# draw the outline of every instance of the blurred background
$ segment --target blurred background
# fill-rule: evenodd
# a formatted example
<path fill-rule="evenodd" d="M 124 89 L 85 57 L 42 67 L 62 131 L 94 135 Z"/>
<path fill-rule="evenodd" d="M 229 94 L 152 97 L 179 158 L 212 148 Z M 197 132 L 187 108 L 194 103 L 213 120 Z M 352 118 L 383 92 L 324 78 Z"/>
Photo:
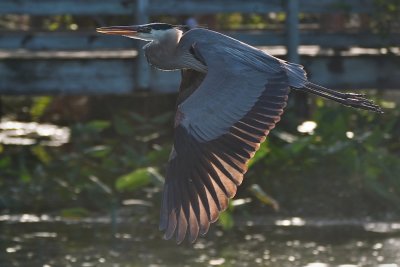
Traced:
<path fill-rule="evenodd" d="M 150 0 L 56 0 L 1 0 L 0 8 L 0 266 L 306 266 L 310 267 L 355 266 L 399 267 L 400 261 L 400 0 L 254 0 L 250 1 Z M 172 241 L 164 241 L 157 225 L 164 171 L 172 142 L 173 117 L 180 74 L 149 68 L 140 48 L 145 44 L 131 39 L 97 34 L 94 29 L 101 26 L 141 24 L 149 22 L 162 22 L 200 26 L 219 31 L 255 46 L 278 57 L 303 64 L 312 81 L 338 90 L 364 92 L 384 108 L 385 114 L 376 114 L 352 109 L 292 91 L 287 109 L 281 121 L 271 133 L 254 158 L 244 181 L 230 207 L 205 237 L 196 243 L 177 246 Z"/>

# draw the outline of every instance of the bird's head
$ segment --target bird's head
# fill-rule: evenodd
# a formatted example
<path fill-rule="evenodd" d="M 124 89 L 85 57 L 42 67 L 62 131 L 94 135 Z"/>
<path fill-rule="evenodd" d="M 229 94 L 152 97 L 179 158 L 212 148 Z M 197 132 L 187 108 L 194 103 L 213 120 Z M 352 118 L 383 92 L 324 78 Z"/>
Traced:
<path fill-rule="evenodd" d="M 104 27 L 96 28 L 97 32 L 107 34 L 120 35 L 131 38 L 138 39 L 146 41 L 153 41 L 157 42 L 168 36 L 175 36 L 179 39 L 181 36 L 183 31 L 187 31 L 186 26 L 174 25 L 169 24 L 165 23 L 152 23 L 148 24 L 141 25 L 123 26 L 116 26 Z"/>

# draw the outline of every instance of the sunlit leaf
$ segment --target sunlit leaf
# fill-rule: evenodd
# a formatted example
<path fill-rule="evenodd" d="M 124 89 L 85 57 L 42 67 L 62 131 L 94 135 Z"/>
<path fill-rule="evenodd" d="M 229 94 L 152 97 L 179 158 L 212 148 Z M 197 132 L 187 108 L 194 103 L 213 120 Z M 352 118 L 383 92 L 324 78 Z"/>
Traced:
<path fill-rule="evenodd" d="M 117 133 L 121 135 L 133 135 L 134 133 L 134 129 L 131 122 L 124 118 L 119 116 L 115 116 L 113 120 L 113 125 Z"/>
<path fill-rule="evenodd" d="M 392 101 L 380 101 L 380 105 L 381 105 L 383 109 L 395 109 L 397 105 L 396 102 Z"/>
<path fill-rule="evenodd" d="M 169 146 L 165 146 L 157 150 L 152 150 L 147 154 L 147 158 L 150 164 L 165 162 L 167 161 L 171 149 Z"/>
<path fill-rule="evenodd" d="M 87 123 L 87 125 L 88 127 L 97 131 L 100 132 L 110 127 L 111 123 L 110 121 L 102 120 L 94 120 Z"/>
<path fill-rule="evenodd" d="M 164 124 L 171 120 L 173 115 L 173 113 L 171 112 L 166 112 L 151 119 L 151 122 L 157 124 Z"/>
<path fill-rule="evenodd" d="M 153 133 L 152 133 L 144 135 L 136 136 L 136 140 L 143 142 L 148 142 L 156 139 L 160 137 L 160 133 L 159 132 L 155 132 Z"/>
<path fill-rule="evenodd" d="M 100 158 L 106 157 L 110 152 L 111 151 L 111 147 L 102 145 L 98 145 L 100 146 L 95 146 L 87 149 L 83 152 L 93 157 Z"/>
<path fill-rule="evenodd" d="M 22 168 L 22 170 L 20 172 L 20 179 L 25 183 L 29 183 L 32 179 L 32 177 L 28 170 L 26 168 Z"/>
<path fill-rule="evenodd" d="M 149 168 L 141 168 L 129 173 L 124 175 L 120 177 L 116 180 L 115 186 L 118 191 L 133 191 L 143 187 L 147 185 L 151 182 L 153 174 L 149 170 Z"/>
<path fill-rule="evenodd" d="M 283 141 L 287 142 L 288 143 L 292 143 L 299 139 L 298 138 L 298 137 L 290 133 L 282 131 L 276 130 L 275 130 L 271 132 L 271 135 L 273 135 L 277 137 Z"/>
<path fill-rule="evenodd" d="M 234 224 L 234 220 L 232 215 L 231 213 L 228 209 L 221 213 L 218 221 L 220 225 L 221 225 L 224 230 L 229 230 L 233 228 Z"/>
<path fill-rule="evenodd" d="M 253 184 L 250 188 L 250 190 L 256 198 L 264 204 L 267 205 L 271 206 L 275 211 L 278 211 L 279 209 L 279 204 L 275 199 L 270 196 L 257 184 Z"/>
<path fill-rule="evenodd" d="M 265 142 L 261 144 L 259 149 L 255 154 L 253 158 L 251 159 L 250 160 L 248 164 L 249 168 L 259 161 L 266 157 L 270 150 L 268 147 L 268 141 Z"/>
<path fill-rule="evenodd" d="M 36 145 L 38 146 L 33 146 L 31 149 L 32 153 L 43 163 L 45 164 L 49 164 L 51 161 L 51 156 L 47 153 L 46 149 L 42 146 Z"/>
<path fill-rule="evenodd" d="M 60 25 L 58 22 L 54 22 L 48 25 L 49 30 L 54 31 L 58 29 Z"/>
<path fill-rule="evenodd" d="M 156 185 L 162 186 L 164 184 L 165 178 L 161 175 L 157 169 L 152 167 L 148 167 L 147 169 L 148 171 L 152 176 L 152 183 Z"/>
<path fill-rule="evenodd" d="M 350 141 L 337 141 L 331 145 L 326 149 L 325 154 L 329 155 L 330 154 L 334 154 L 339 152 L 344 149 L 348 147 L 351 143 Z"/>
<path fill-rule="evenodd" d="M 7 156 L 0 159 L 0 169 L 2 168 L 6 168 L 10 166 L 11 164 L 11 157 L 9 156 Z"/>
<path fill-rule="evenodd" d="M 52 97 L 46 96 L 42 96 L 44 97 L 38 97 L 34 99 L 34 102 L 30 110 L 30 113 L 33 119 L 36 120 L 41 117 L 44 113 L 47 107 L 48 107 L 52 100 Z"/>
<path fill-rule="evenodd" d="M 140 123 L 144 123 L 146 122 L 146 118 L 143 116 L 135 112 L 130 112 L 129 115 L 134 121 Z"/>
<path fill-rule="evenodd" d="M 71 208 L 63 209 L 60 211 L 60 215 L 65 218 L 76 219 L 89 216 L 89 211 L 84 208 L 80 207 L 75 207 L 77 208 Z"/>
<path fill-rule="evenodd" d="M 308 148 L 313 139 L 314 138 L 310 136 L 306 136 L 302 138 L 301 138 L 290 144 L 287 146 L 290 148 L 290 152 L 295 155 L 302 153 L 304 150 Z"/>
<path fill-rule="evenodd" d="M 108 195 L 112 195 L 112 193 L 113 193 L 111 188 L 100 180 L 98 177 L 91 175 L 89 176 L 89 180 L 96 184 L 99 188 L 101 188 L 103 192 L 107 193 Z"/>
<path fill-rule="evenodd" d="M 231 206 L 234 207 L 235 207 L 247 204 L 252 202 L 252 199 L 250 198 L 243 198 L 239 199 L 234 199 L 230 201 Z"/>

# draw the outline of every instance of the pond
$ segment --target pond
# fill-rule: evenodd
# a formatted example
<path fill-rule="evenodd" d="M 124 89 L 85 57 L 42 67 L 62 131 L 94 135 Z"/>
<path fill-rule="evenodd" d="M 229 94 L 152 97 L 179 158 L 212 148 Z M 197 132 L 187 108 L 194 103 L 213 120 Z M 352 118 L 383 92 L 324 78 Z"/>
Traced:
<path fill-rule="evenodd" d="M 114 267 L 155 266 L 258 266 L 281 267 L 291 266 L 328 267 L 338 266 L 343 267 L 365 266 L 396 267 L 400 266 L 400 223 L 381 222 L 309 220 L 298 218 L 280 219 L 260 218 L 250 221 L 241 221 L 230 231 L 222 231 L 217 227 L 213 227 L 205 238 L 201 238 L 194 245 L 188 244 L 177 245 L 173 242 L 163 240 L 155 224 L 150 224 L 144 220 L 134 222 L 130 219 L 119 218 L 114 234 L 108 217 L 73 220 L 45 215 L 38 216 L 25 214 L 12 216 L 6 215 L 0 216 L 1 235 L 0 240 L 0 266 L 23 266 L 27 267 L 38 266 L 46 267 L 61 266 L 110 266 Z"/>

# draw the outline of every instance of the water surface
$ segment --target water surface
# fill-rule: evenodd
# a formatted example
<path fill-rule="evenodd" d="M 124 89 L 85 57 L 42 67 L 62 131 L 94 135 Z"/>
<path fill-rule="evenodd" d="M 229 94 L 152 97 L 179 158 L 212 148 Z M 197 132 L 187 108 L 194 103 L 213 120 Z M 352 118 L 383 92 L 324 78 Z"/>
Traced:
<path fill-rule="evenodd" d="M 45 267 L 56 266 L 111 266 L 116 267 L 155 266 L 261 266 L 280 267 L 293 266 L 324 267 L 339 266 L 344 267 L 365 266 L 398 267 L 400 262 L 400 225 L 396 223 L 348 221 L 308 220 L 297 218 L 272 220 L 259 218 L 253 221 L 241 222 L 231 231 L 221 231 L 219 227 L 212 227 L 208 235 L 193 245 L 187 244 L 177 245 L 173 242 L 163 240 L 156 224 L 150 224 L 144 220 L 119 219 L 117 227 L 114 234 L 108 217 L 75 220 L 52 217 L 44 215 L 40 216 L 30 215 L 14 216 L 2 215 L 0 219 L 1 234 L 0 239 L 0 266 L 22 266 L 26 267 L 41 266 Z"/>

